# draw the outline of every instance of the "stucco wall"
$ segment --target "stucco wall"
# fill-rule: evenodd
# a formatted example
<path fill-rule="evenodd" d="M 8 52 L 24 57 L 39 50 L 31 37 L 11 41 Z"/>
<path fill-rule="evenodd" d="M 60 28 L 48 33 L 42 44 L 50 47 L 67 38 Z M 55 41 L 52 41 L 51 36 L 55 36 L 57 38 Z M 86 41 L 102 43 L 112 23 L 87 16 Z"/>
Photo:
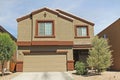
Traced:
<path fill-rule="evenodd" d="M 53 51 L 56 52 L 58 50 L 64 50 L 69 51 L 65 54 L 67 54 L 67 60 L 73 60 L 73 54 L 72 47 L 69 47 L 65 46 L 67 47 L 63 46 L 35 46 L 31 47 L 19 47 L 18 50 L 19 48 L 18 53 L 18 61 L 23 61 L 24 60 L 23 57 L 24 56 L 23 52 L 28 52 L 32 51 L 30 52 L 34 51 L 38 51 L 38 53 L 41 52 L 39 53 L 44 52 L 49 52 Z M 59 52 L 58 54 L 60 54 Z"/>
<path fill-rule="evenodd" d="M 33 36 L 34 34 L 33 39 L 35 41 L 39 41 L 37 40 L 41 41 L 45 40 L 46 41 L 50 40 L 49 41 L 53 40 L 62 41 L 63 40 L 64 41 L 68 41 L 73 39 L 73 35 L 74 35 L 73 31 L 74 31 L 72 22 L 64 19 L 56 15 L 46 11 L 43 11 L 43 12 L 33 15 L 33 27 L 34 25 L 33 30 Z M 55 38 L 35 38 L 35 32 L 36 24 L 36 20 L 43 20 L 41 21 L 49 20 L 53 20 L 54 22 L 54 26 L 55 30 L 54 28 L 55 34 Z M 44 13 L 46 13 L 46 17 L 44 17 Z M 71 36 L 70 34 L 71 32 Z"/>
<path fill-rule="evenodd" d="M 104 33 L 106 35 L 110 46 L 111 46 L 111 50 L 114 52 L 112 52 L 113 60 L 113 64 L 111 68 L 114 70 L 120 70 L 120 34 L 119 36 L 120 32 L 120 19 L 118 20 L 109 26 L 104 30 L 98 34 L 99 37 L 103 37 Z"/>
<path fill-rule="evenodd" d="M 77 44 L 75 45 L 80 44 L 91 44 L 91 41 L 94 36 L 94 27 L 86 23 L 79 20 L 77 20 L 75 19 L 73 23 L 74 27 L 76 26 L 74 25 L 81 25 L 85 26 L 83 25 L 88 26 L 88 34 L 89 38 L 74 38 L 73 41 L 74 39 L 74 44 Z M 75 32 L 76 31 L 72 32 L 75 33 Z"/>
<path fill-rule="evenodd" d="M 31 27 L 32 23 L 31 25 L 31 19 L 29 18 L 27 19 L 26 19 L 22 21 L 18 22 L 18 32 L 17 41 L 31 41 Z"/>
<path fill-rule="evenodd" d="M 91 38 L 93 38 L 94 34 L 94 27 L 88 24 L 78 20 L 74 19 L 73 18 L 73 22 L 70 21 L 62 18 L 56 15 L 46 11 L 43 11 L 43 12 L 33 15 L 33 20 L 32 22 L 30 18 L 29 18 L 22 21 L 18 22 L 18 41 L 30 41 L 32 36 L 32 40 L 35 41 L 51 41 L 53 40 L 56 41 L 54 40 L 59 41 L 74 41 L 74 44 L 90 44 L 91 42 Z M 43 20 L 41 21 L 48 20 L 53 20 L 54 22 L 54 26 L 55 30 L 54 28 L 55 34 L 55 38 L 35 38 L 36 21 L 36 20 Z M 87 25 L 88 27 L 88 31 L 90 38 L 74 38 L 75 36 L 75 25 Z M 33 24 L 33 31 L 31 31 L 32 27 L 31 27 Z M 46 13 L 46 17 L 44 17 L 44 13 Z M 32 35 L 31 37 L 31 32 L 33 32 Z"/>
<path fill-rule="evenodd" d="M 74 20 L 72 21 L 71 21 L 59 16 L 48 11 L 42 11 L 42 12 L 32 15 L 32 19 L 28 18 L 18 22 L 18 41 L 32 41 L 30 40 L 35 41 L 73 41 L 74 45 L 91 44 L 91 39 L 93 38 L 94 34 L 94 27 L 89 24 L 82 21 L 71 18 L 70 19 Z M 36 24 L 36 20 L 43 20 L 41 21 L 50 20 L 54 20 L 54 24 L 55 38 L 36 38 L 35 36 Z M 45 51 L 56 50 L 54 51 L 61 49 L 66 50 L 68 51 L 67 55 L 67 59 L 69 60 L 73 60 L 73 53 L 72 46 L 71 46 L 67 48 L 66 48 L 63 46 L 54 46 L 38 47 L 40 46 L 34 47 L 30 46 L 28 47 L 22 47 L 22 49 L 18 48 L 18 52 L 19 54 L 23 52 L 24 50 L 28 50 L 35 51 L 33 50 L 39 51 L 43 50 Z M 75 25 L 86 25 L 88 26 L 88 30 L 90 38 L 75 38 Z M 22 57 L 23 55 L 22 54 L 18 56 L 18 60 L 24 59 Z M 46 17 L 43 15 L 46 14 Z"/>

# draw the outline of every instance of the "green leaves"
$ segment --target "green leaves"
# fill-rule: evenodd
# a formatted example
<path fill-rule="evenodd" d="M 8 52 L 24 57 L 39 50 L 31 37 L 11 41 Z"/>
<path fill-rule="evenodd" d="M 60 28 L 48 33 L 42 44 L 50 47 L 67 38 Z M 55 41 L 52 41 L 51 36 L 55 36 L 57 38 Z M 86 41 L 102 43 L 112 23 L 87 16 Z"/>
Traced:
<path fill-rule="evenodd" d="M 84 63 L 82 62 L 77 61 L 75 64 L 76 73 L 79 75 L 83 75 L 87 73 L 87 71 Z"/>
<path fill-rule="evenodd" d="M 7 33 L 0 33 L 0 60 L 6 60 L 7 61 L 11 59 L 11 55 L 12 56 L 14 52 L 16 47 L 15 44 L 15 43 Z"/>
<path fill-rule="evenodd" d="M 108 44 L 107 39 L 102 38 L 98 38 L 97 36 L 93 39 L 92 43 L 92 47 L 93 46 L 91 50 L 89 51 L 89 55 L 87 59 L 87 62 L 89 66 L 95 68 L 93 69 L 97 69 L 97 71 L 100 71 L 105 69 L 111 66 L 112 62 L 112 57 L 111 52 L 113 52 L 109 49 L 110 47 Z"/>
<path fill-rule="evenodd" d="M 4 75 L 4 63 L 11 59 L 15 51 L 16 47 L 15 43 L 7 33 L 0 33 L 0 58 L 2 70 L 2 75 Z"/>

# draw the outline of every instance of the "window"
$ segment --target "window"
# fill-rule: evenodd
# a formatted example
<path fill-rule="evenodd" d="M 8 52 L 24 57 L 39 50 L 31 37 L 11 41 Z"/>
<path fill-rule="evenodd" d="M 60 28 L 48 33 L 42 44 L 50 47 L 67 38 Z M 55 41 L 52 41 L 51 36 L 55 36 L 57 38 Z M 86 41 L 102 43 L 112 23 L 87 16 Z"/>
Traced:
<path fill-rule="evenodd" d="M 41 36 L 52 36 L 52 23 L 50 22 L 40 22 L 42 23 L 38 23 L 38 35 Z"/>
<path fill-rule="evenodd" d="M 36 34 L 37 37 L 53 37 L 54 35 L 54 28 L 53 21 L 37 21 Z"/>
<path fill-rule="evenodd" d="M 105 33 L 103 36 L 104 39 L 107 39 L 107 35 Z"/>
<path fill-rule="evenodd" d="M 86 26 L 76 26 L 76 30 L 75 28 L 76 32 L 75 30 L 75 36 L 78 37 L 88 37 L 88 27 Z"/>

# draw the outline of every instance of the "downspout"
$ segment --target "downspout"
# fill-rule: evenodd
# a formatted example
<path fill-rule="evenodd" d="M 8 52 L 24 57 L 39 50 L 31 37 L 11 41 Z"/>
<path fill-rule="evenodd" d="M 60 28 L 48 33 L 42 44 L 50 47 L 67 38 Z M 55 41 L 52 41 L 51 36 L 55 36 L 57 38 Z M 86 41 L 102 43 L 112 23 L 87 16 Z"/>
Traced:
<path fill-rule="evenodd" d="M 31 24 L 31 42 L 32 42 L 33 38 L 33 16 L 34 15 L 30 14 Z M 32 43 L 31 43 L 31 44 L 32 44 Z"/>

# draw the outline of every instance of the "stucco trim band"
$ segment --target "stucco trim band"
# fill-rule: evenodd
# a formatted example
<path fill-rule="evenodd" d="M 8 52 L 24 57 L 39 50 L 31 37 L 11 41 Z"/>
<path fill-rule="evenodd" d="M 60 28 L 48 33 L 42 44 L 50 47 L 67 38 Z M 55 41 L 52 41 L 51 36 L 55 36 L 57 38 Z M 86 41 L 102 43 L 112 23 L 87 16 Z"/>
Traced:
<path fill-rule="evenodd" d="M 72 46 L 73 45 L 73 41 L 31 41 L 33 42 L 25 41 L 18 41 L 17 44 L 19 46 L 29 46 L 33 45 L 34 46 L 41 45 L 41 46 L 45 45 L 48 46 L 46 45 L 51 46 L 49 45 L 55 46 L 59 46 L 57 45 L 62 46 Z"/>

